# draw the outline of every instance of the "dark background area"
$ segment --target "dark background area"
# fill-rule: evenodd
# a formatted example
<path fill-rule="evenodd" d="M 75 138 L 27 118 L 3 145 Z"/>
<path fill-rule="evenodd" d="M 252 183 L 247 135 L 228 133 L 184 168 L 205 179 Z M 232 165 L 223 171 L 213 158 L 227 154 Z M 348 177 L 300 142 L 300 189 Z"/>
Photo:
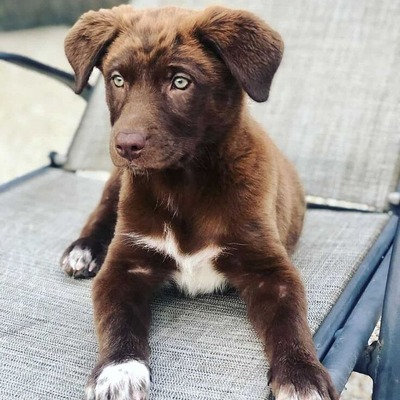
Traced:
<path fill-rule="evenodd" d="M 0 31 L 12 30 L 30 28 L 41 26 L 62 24 L 67 25 L 72 25 L 82 13 L 91 9 L 96 10 L 100 8 L 108 8 L 126 2 L 122 0 L 0 0 Z"/>

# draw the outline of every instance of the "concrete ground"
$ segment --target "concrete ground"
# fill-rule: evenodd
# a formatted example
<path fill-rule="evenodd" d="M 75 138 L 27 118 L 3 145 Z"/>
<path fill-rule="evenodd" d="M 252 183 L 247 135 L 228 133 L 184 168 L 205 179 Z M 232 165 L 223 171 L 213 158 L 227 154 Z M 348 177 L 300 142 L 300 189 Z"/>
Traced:
<path fill-rule="evenodd" d="M 0 184 L 8 180 L 48 163 L 47 154 L 53 150 L 63 153 L 67 151 L 69 144 L 76 129 L 85 106 L 85 102 L 67 87 L 60 83 L 38 74 L 10 64 L 0 61 L 0 160 L 1 164 L 0 173 Z M 37 60 L 62 69 L 70 71 L 69 65 L 64 55 L 63 46 L 63 41 L 68 28 L 59 26 L 12 32 L 0 32 L 0 51 L 14 52 L 29 56 Z"/>
<path fill-rule="evenodd" d="M 48 163 L 47 154 L 52 150 L 65 154 L 82 115 L 86 103 L 68 88 L 59 83 L 40 75 L 0 61 L 0 184 Z M 0 32 L 0 51 L 14 52 L 32 57 L 37 60 L 65 70 L 71 71 L 69 65 L 64 55 L 63 46 L 63 41 L 68 28 L 61 26 L 11 32 Z M 353 373 L 342 395 L 340 400 L 370 400 L 372 384 L 370 378 Z"/>

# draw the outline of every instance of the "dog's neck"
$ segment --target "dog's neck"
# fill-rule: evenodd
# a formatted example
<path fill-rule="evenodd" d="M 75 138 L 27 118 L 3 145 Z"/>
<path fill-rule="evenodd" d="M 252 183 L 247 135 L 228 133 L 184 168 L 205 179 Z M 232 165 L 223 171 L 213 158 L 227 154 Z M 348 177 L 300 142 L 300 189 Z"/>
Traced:
<path fill-rule="evenodd" d="M 225 135 L 223 139 L 217 143 L 209 144 L 198 155 L 195 160 L 189 161 L 179 168 L 171 168 L 140 175 L 132 176 L 132 181 L 141 193 L 147 193 L 148 201 L 153 201 L 157 206 L 169 208 L 173 203 L 175 210 L 193 212 L 194 208 L 199 205 L 212 204 L 226 197 L 232 186 L 232 182 L 243 182 L 247 178 L 240 175 L 250 167 L 255 169 L 257 162 L 257 154 L 254 154 L 254 142 L 258 139 L 249 133 L 249 127 L 239 124 Z"/>
<path fill-rule="evenodd" d="M 150 198 L 154 199 L 155 203 L 161 206 L 165 205 L 167 208 L 173 202 L 177 207 L 181 207 L 185 204 L 201 201 L 202 197 L 215 188 L 221 188 L 224 180 L 222 169 L 223 160 L 219 159 L 219 154 L 214 147 L 206 151 L 203 157 L 197 158 L 195 162 L 190 161 L 179 167 L 170 168 L 157 171 L 152 171 L 147 174 L 138 175 L 133 177 L 134 186 L 139 185 L 142 190 L 148 193 Z"/>

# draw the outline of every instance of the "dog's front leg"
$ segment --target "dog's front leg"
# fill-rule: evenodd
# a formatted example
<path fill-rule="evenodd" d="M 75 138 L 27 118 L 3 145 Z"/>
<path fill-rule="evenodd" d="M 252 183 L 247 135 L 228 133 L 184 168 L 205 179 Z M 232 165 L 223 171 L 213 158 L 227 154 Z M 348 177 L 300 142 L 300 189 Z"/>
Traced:
<path fill-rule="evenodd" d="M 69 245 L 61 258 L 61 267 L 67 274 L 76 278 L 89 278 L 96 275 L 104 261 L 108 247 L 114 234 L 117 216 L 117 207 L 119 198 L 120 184 L 120 171 L 115 169 L 107 182 L 103 191 L 102 197 L 99 203 L 88 219 L 81 232 L 79 238 Z"/>
<path fill-rule="evenodd" d="M 261 254 L 257 251 L 239 255 L 224 268 L 224 272 L 230 281 L 239 291 L 247 306 L 249 317 L 264 345 L 266 355 L 270 363 L 270 383 L 274 394 L 277 400 L 334 400 L 338 398 L 328 373 L 318 360 L 306 318 L 307 312 L 306 300 L 304 288 L 299 275 L 286 253 L 282 248 L 281 255 Z"/>
<path fill-rule="evenodd" d="M 148 365 L 149 349 L 148 339 L 150 320 L 150 300 L 155 289 L 168 278 L 169 270 L 168 261 L 161 256 L 125 242 L 122 237 L 116 235 L 111 244 L 104 265 L 94 282 L 93 291 L 93 297 L 95 320 L 99 345 L 99 360 L 88 381 L 86 392 L 86 400 L 107 400 L 111 399 L 126 400 L 148 400 L 150 381 L 150 373 Z"/>

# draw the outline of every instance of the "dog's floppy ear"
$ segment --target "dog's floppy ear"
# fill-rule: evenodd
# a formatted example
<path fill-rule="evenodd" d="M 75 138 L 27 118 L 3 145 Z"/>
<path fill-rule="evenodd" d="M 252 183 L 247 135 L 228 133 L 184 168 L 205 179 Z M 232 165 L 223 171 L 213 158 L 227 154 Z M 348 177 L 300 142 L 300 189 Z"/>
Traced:
<path fill-rule="evenodd" d="M 118 35 L 121 28 L 121 24 L 123 23 L 124 13 L 129 15 L 134 10 L 129 6 L 120 6 L 109 9 L 102 9 L 98 11 L 90 11 L 82 15 L 66 36 L 64 44 L 66 56 L 75 73 L 75 92 L 79 94 L 85 86 L 94 67 L 98 65 L 107 48 Z"/>
<path fill-rule="evenodd" d="M 200 41 L 214 49 L 224 61 L 234 77 L 239 81 L 243 88 L 253 100 L 260 102 L 267 101 L 272 79 L 280 63 L 283 52 L 283 42 L 279 34 L 272 29 L 260 19 L 251 13 L 240 10 L 230 10 L 219 6 L 208 8 L 197 17 L 195 32 Z"/>

